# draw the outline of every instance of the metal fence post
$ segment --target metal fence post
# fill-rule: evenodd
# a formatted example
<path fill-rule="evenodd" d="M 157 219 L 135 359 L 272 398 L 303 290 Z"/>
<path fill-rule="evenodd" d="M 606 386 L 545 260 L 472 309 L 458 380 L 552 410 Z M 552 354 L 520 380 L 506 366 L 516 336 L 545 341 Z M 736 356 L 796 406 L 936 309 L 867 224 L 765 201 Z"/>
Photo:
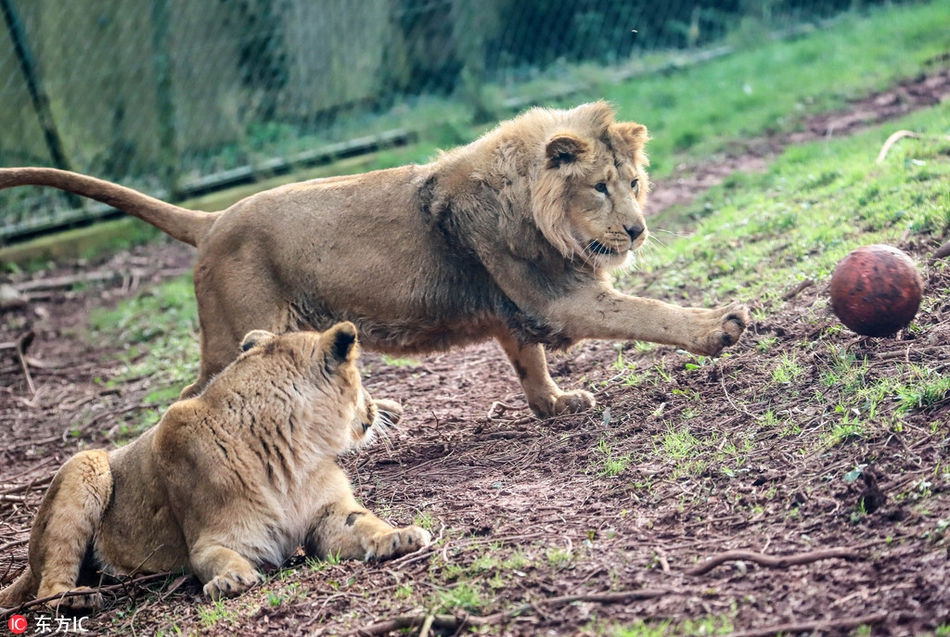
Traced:
<path fill-rule="evenodd" d="M 27 40 L 22 22 L 12 0 L 0 0 L 0 10 L 3 14 L 20 66 L 25 78 L 30 96 L 42 130 L 54 166 L 64 170 L 71 170 L 70 164 L 66 157 L 50 106 L 50 101 L 36 68 L 35 58 Z M 84 203 L 78 196 L 66 193 L 66 197 L 71 207 L 80 209 Z"/>
<path fill-rule="evenodd" d="M 156 78 L 156 95 L 159 126 L 160 165 L 161 179 L 168 192 L 169 199 L 176 199 L 179 192 L 179 178 L 175 120 L 169 40 L 169 19 L 168 0 L 152 0 L 152 22 L 153 66 Z"/>

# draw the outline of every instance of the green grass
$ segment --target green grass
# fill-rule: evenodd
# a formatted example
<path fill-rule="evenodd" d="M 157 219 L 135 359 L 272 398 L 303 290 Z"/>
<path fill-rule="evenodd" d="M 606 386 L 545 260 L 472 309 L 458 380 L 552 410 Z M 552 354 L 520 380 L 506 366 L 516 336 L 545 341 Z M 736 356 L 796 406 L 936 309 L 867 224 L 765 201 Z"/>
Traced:
<path fill-rule="evenodd" d="M 787 308 L 781 294 L 808 278 L 820 288 L 826 284 L 837 262 L 851 250 L 874 242 L 896 245 L 908 240 L 933 247 L 950 238 L 950 138 L 950 104 L 945 103 L 851 137 L 791 147 L 761 174 L 736 175 L 689 206 L 651 220 L 654 228 L 667 223 L 685 230 L 647 253 L 642 271 L 618 276 L 618 286 L 635 291 L 648 279 L 652 295 L 658 289 L 689 304 L 708 306 L 740 299 L 756 306 L 756 321 L 768 325 L 770 313 Z M 801 396 L 822 416 L 816 439 L 803 438 L 803 454 L 868 439 L 884 431 L 902 432 L 904 418 L 921 412 L 936 414 L 950 402 L 950 376 L 924 366 L 899 363 L 883 375 L 865 360 L 841 348 L 842 326 L 830 321 L 827 295 L 820 292 L 799 320 L 814 327 L 812 335 L 800 341 L 794 349 L 770 355 L 782 340 L 767 335 L 756 343 L 769 383 L 758 391 L 772 391 L 776 397 Z M 801 435 L 800 418 L 775 412 L 755 396 L 736 394 L 732 397 L 737 403 L 756 404 L 757 420 L 769 429 L 782 428 L 780 436 Z M 656 451 L 677 463 L 674 474 L 696 473 L 682 461 L 692 445 L 683 430 L 669 426 Z M 922 138 L 901 140 L 880 164 L 875 161 L 883 142 L 893 130 L 916 130 Z M 927 298 L 943 298 L 950 290 L 929 290 Z M 663 271 L 660 277 L 650 278 L 653 268 Z M 654 374 L 663 374 L 662 366 L 654 365 Z M 912 322 L 909 333 L 919 330 Z"/>
<path fill-rule="evenodd" d="M 657 452 L 666 457 L 678 460 L 689 458 L 693 454 L 695 449 L 701 445 L 700 441 L 685 427 L 678 429 L 671 424 L 667 423 L 666 431 L 661 438 L 661 445 Z"/>
<path fill-rule="evenodd" d="M 938 373 L 925 368 L 912 367 L 913 371 L 913 377 L 909 383 L 898 388 L 897 393 L 899 400 L 898 412 L 905 413 L 930 408 L 950 401 L 950 375 Z"/>
<path fill-rule="evenodd" d="M 478 611 L 489 603 L 476 585 L 463 581 L 445 589 L 436 592 L 434 602 L 430 603 L 430 607 L 437 608 L 442 612 L 449 612 L 459 610 L 470 612 Z"/>
<path fill-rule="evenodd" d="M 736 140 L 770 131 L 796 131 L 805 115 L 843 107 L 848 100 L 886 87 L 899 78 L 915 75 L 926 61 L 948 50 L 950 35 L 943 26 L 950 22 L 950 6 L 945 1 L 926 4 L 907 4 L 844 14 L 830 27 L 795 39 L 755 42 L 755 48 L 736 47 L 737 52 L 715 60 L 661 73 L 639 74 L 619 82 L 612 79 L 611 73 L 590 65 L 563 66 L 535 80 L 508 88 L 485 84 L 486 98 L 500 120 L 512 114 L 500 105 L 504 98 L 542 96 L 568 85 L 589 87 L 558 102 L 566 106 L 595 99 L 606 99 L 617 105 L 620 118 L 641 122 L 651 131 L 652 175 L 667 176 L 677 163 L 727 149 Z M 342 123 L 336 137 L 404 127 L 419 131 L 420 144 L 379 153 L 370 168 L 384 168 L 431 159 L 438 148 L 445 149 L 467 143 L 486 130 L 486 125 L 472 125 L 472 108 L 451 99 L 424 96 L 407 108 L 403 105 L 389 113 Z M 647 60 L 631 60 L 630 69 L 679 59 L 678 53 L 658 54 Z M 539 97 L 537 103 L 552 105 L 559 104 Z"/>
<path fill-rule="evenodd" d="M 834 26 L 800 39 L 780 41 L 667 75 L 655 74 L 604 88 L 603 96 L 619 105 L 619 116 L 646 124 L 653 137 L 650 147 L 654 175 L 665 176 L 684 155 L 693 160 L 729 146 L 727 141 L 760 134 L 764 131 L 794 130 L 805 114 L 832 110 L 844 106 L 847 100 L 882 88 L 899 78 L 917 73 L 925 61 L 946 51 L 950 43 L 950 30 L 938 26 L 950 23 L 950 3 L 939 2 L 872 10 L 867 17 L 848 13 Z M 815 172 L 817 184 L 835 173 Z"/>
<path fill-rule="evenodd" d="M 729 616 L 708 616 L 695 620 L 689 619 L 677 622 L 671 620 L 661 621 L 649 621 L 639 620 L 627 625 L 614 625 L 596 633 L 607 635 L 611 637 L 667 637 L 671 636 L 722 635 L 728 634 L 734 631 L 732 620 Z"/>
<path fill-rule="evenodd" d="M 631 454 L 616 454 L 607 440 L 603 439 L 598 443 L 595 456 L 592 462 L 592 471 L 602 478 L 613 478 L 623 473 L 629 466 L 631 462 Z"/>
<path fill-rule="evenodd" d="M 120 303 L 114 308 L 97 308 L 89 315 L 90 340 L 123 344 L 125 350 L 120 359 L 126 364 L 120 373 L 104 384 L 109 387 L 119 387 L 133 379 L 149 378 L 152 390 L 145 398 L 145 403 L 153 405 L 155 409 L 146 411 L 139 426 L 121 433 L 135 434 L 155 423 L 167 406 L 176 400 L 181 390 L 197 378 L 199 353 L 197 308 L 190 276 L 184 276 L 165 283 Z"/>
<path fill-rule="evenodd" d="M 790 355 L 786 353 L 782 355 L 773 371 L 772 378 L 773 382 L 781 384 L 790 384 L 799 380 L 805 374 L 806 370 L 798 361 L 794 353 Z"/>
<path fill-rule="evenodd" d="M 238 616 L 237 612 L 227 607 L 225 601 L 221 600 L 206 603 L 195 606 L 202 625 L 208 628 L 214 627 L 221 622 L 229 623 L 235 620 Z"/>
<path fill-rule="evenodd" d="M 394 357 L 384 354 L 381 358 L 387 365 L 395 367 L 404 367 L 415 368 L 420 366 L 421 362 L 415 359 L 406 357 Z"/>
<path fill-rule="evenodd" d="M 950 44 L 950 35 L 944 25 L 950 22 L 950 6 L 945 2 L 907 4 L 844 14 L 831 26 L 798 38 L 775 41 L 756 40 L 754 49 L 737 46 L 735 54 L 663 73 L 638 74 L 625 81 L 614 81 L 611 72 L 589 65 L 562 66 L 538 79 L 511 87 L 485 86 L 486 98 L 500 120 L 512 114 L 500 105 L 505 97 L 528 98 L 550 94 L 565 85 L 589 87 L 555 102 L 538 98 L 537 103 L 568 106 L 595 99 L 606 99 L 617 105 L 620 118 L 641 122 L 651 131 L 652 175 L 667 176 L 680 161 L 697 159 L 727 149 L 737 140 L 771 131 L 797 131 L 805 115 L 842 108 L 848 100 L 888 86 L 900 78 L 915 75 L 927 61 L 945 52 Z M 436 148 L 445 149 L 469 142 L 486 129 L 485 125 L 473 126 L 471 109 L 458 101 L 424 96 L 408 108 L 401 106 L 390 113 L 343 124 L 337 135 L 403 127 L 419 130 L 421 144 L 380 154 L 372 168 L 385 168 L 411 161 L 421 162 L 431 158 Z M 629 62 L 630 70 L 674 62 L 679 54 L 660 54 Z M 831 180 L 833 173 L 817 177 Z"/>
<path fill-rule="evenodd" d="M 665 275 L 660 287 L 679 297 L 709 306 L 726 298 L 756 299 L 759 311 L 766 312 L 782 303 L 781 294 L 804 279 L 826 280 L 838 261 L 854 248 L 871 243 L 897 243 L 902 236 L 941 239 L 950 232 L 950 196 L 945 185 L 950 176 L 950 142 L 943 137 L 949 133 L 950 104 L 944 104 L 847 139 L 789 147 L 764 173 L 735 175 L 687 209 L 674 212 L 681 217 L 669 223 L 680 223 L 683 215 L 695 221 L 691 231 L 647 252 L 643 269 L 662 268 Z M 925 136 L 919 140 L 905 140 L 892 149 L 885 162 L 879 165 L 874 161 L 888 132 L 907 127 Z M 639 273 L 620 277 L 620 284 L 633 283 Z M 663 215 L 652 220 L 653 228 L 662 228 L 666 220 Z"/>

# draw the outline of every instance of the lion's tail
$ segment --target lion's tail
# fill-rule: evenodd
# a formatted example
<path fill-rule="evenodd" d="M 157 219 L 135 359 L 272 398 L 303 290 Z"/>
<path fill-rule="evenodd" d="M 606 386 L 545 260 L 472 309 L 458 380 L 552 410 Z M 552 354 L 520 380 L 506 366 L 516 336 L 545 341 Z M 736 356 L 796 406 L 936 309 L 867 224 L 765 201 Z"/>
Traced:
<path fill-rule="evenodd" d="M 0 189 L 25 185 L 48 186 L 90 198 L 132 215 L 156 227 L 179 241 L 195 246 L 211 225 L 218 214 L 194 211 L 170 204 L 121 185 L 72 172 L 52 168 L 34 167 L 0 168 Z"/>
<path fill-rule="evenodd" d="M 19 606 L 35 597 L 39 583 L 35 577 L 30 567 L 28 565 L 24 572 L 9 586 L 0 592 L 0 611 L 13 609 Z"/>

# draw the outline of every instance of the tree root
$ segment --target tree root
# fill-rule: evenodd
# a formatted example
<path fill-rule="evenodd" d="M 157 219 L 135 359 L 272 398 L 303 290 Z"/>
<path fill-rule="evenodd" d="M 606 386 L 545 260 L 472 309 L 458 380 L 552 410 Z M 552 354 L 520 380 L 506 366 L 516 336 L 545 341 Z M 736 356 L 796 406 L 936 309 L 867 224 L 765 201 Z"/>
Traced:
<path fill-rule="evenodd" d="M 868 615 L 839 619 L 783 624 L 770 627 L 730 633 L 729 637 L 769 637 L 773 635 L 782 634 L 790 635 L 804 633 L 823 633 L 833 629 L 849 629 L 864 625 L 871 625 L 882 622 L 889 614 L 885 611 L 880 611 Z"/>
<path fill-rule="evenodd" d="M 52 601 L 74 596 L 87 595 L 93 592 L 128 591 L 130 587 L 137 585 L 170 578 L 179 573 L 173 572 L 165 572 L 145 575 L 111 585 L 95 587 L 91 590 L 70 591 L 32 600 L 14 608 L 0 609 L 0 620 L 4 619 L 13 614 L 21 612 L 29 608 L 42 605 Z"/>
<path fill-rule="evenodd" d="M 699 576 L 705 574 L 723 564 L 732 561 L 746 561 L 772 568 L 782 568 L 793 565 L 806 564 L 821 560 L 833 558 L 843 558 L 850 559 L 857 556 L 854 548 L 844 547 L 839 547 L 794 555 L 784 556 L 772 556 L 745 550 L 735 550 L 726 552 L 713 557 L 696 567 L 686 572 L 687 575 Z"/>
<path fill-rule="evenodd" d="M 514 609 L 483 616 L 472 615 L 468 613 L 444 614 L 418 613 L 403 615 L 387 620 L 381 621 L 355 630 L 351 635 L 362 637 L 377 637 L 393 631 L 419 627 L 424 628 L 427 633 L 431 629 L 456 631 L 471 626 L 487 626 L 506 622 L 520 615 L 536 611 L 539 606 L 554 608 L 580 601 L 604 603 L 613 603 L 656 598 L 664 595 L 682 593 L 682 591 L 662 589 L 641 589 L 641 590 L 572 595 L 550 598 L 520 605 Z"/>

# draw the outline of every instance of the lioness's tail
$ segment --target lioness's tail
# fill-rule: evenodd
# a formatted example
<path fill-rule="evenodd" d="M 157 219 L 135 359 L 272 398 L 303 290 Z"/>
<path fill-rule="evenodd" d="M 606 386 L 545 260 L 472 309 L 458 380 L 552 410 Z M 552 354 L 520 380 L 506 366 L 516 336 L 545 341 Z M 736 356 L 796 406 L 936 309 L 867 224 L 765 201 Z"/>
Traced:
<path fill-rule="evenodd" d="M 59 169 L 36 167 L 0 168 L 0 189 L 25 185 L 48 186 L 87 197 L 106 204 L 136 217 L 156 227 L 176 239 L 196 247 L 199 240 L 206 232 L 218 215 L 185 209 L 146 195 L 134 190 L 114 183 Z"/>
<path fill-rule="evenodd" d="M 0 591 L 0 611 L 13 609 L 28 601 L 32 600 L 36 595 L 39 583 L 34 576 L 30 566 L 27 566 L 24 572 L 8 587 Z"/>

